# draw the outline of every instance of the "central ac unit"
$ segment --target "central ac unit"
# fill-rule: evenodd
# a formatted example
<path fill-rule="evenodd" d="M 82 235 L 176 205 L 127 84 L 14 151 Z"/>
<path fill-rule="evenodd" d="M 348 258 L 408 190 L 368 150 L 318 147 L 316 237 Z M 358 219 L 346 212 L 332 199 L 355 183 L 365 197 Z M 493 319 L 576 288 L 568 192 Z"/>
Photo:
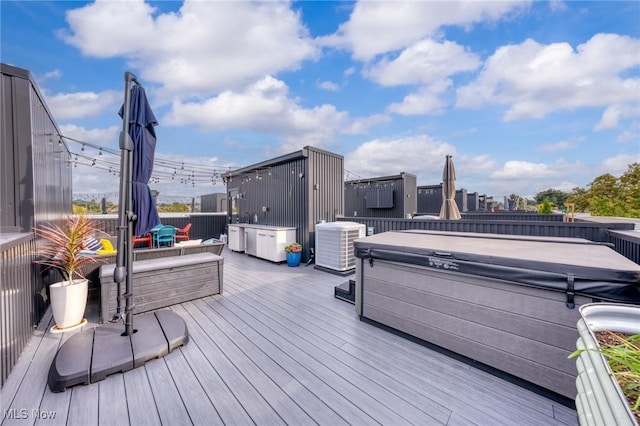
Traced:
<path fill-rule="evenodd" d="M 315 231 L 315 264 L 319 267 L 337 271 L 343 272 L 355 269 L 356 261 L 354 254 L 354 240 L 365 236 L 365 225 L 353 222 L 331 222 L 316 224 Z"/>

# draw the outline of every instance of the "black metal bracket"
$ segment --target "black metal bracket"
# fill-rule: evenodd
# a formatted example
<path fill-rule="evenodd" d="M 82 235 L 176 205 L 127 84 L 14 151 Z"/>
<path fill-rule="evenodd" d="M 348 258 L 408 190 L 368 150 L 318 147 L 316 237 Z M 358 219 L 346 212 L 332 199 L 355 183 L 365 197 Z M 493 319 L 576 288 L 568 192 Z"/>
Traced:
<path fill-rule="evenodd" d="M 575 277 L 573 274 L 569 273 L 568 275 L 567 273 L 567 289 L 566 293 L 567 295 L 567 299 L 566 306 L 570 309 L 574 309 L 575 307 L 574 296 L 575 298 L 575 292 L 574 285 Z"/>

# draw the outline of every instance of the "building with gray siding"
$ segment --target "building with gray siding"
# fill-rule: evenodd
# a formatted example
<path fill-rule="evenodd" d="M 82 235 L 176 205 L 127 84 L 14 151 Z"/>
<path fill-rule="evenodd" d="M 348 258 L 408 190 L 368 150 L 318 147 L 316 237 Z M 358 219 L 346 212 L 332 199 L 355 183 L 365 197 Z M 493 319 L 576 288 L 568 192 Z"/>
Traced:
<path fill-rule="evenodd" d="M 220 193 L 216 193 L 203 195 L 201 197 L 201 212 L 223 212 L 227 211 L 227 196 L 225 192 Z"/>
<path fill-rule="evenodd" d="M 296 228 L 296 238 L 303 246 L 303 261 L 308 261 L 310 254 L 310 248 L 314 247 L 315 233 L 315 224 L 321 221 L 334 221 L 336 217 L 344 215 L 344 156 L 308 146 L 298 151 L 226 173 L 224 177 L 227 189 L 227 210 L 229 223 L 245 223 Z"/>
<path fill-rule="evenodd" d="M 3 232 L 31 232 L 34 226 L 44 223 L 60 223 L 72 210 L 72 174 L 70 154 L 67 145 L 30 72 L 26 70 L 5 64 L 0 64 L 1 74 L 0 97 L 1 106 L 0 171 L 1 175 L 0 227 Z"/>
<path fill-rule="evenodd" d="M 398 175 L 355 180 L 345 182 L 345 216 L 352 217 L 371 217 L 404 218 L 417 212 L 416 195 L 416 176 L 410 173 L 403 172 Z"/>
<path fill-rule="evenodd" d="M 442 184 L 436 185 L 422 185 L 417 187 L 417 205 L 419 214 L 439 215 L 443 201 Z M 455 201 L 460 212 L 463 213 L 468 211 L 468 194 L 466 189 L 462 188 L 456 190 Z"/>
<path fill-rule="evenodd" d="M 472 193 L 467 193 L 467 208 L 469 212 L 473 212 L 479 210 L 479 202 L 478 195 L 477 191 Z"/>

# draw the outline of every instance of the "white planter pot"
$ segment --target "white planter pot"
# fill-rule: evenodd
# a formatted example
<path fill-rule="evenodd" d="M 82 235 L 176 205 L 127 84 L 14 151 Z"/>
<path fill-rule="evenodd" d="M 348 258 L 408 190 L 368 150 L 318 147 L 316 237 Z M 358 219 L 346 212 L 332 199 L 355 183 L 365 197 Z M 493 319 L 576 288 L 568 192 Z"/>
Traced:
<path fill-rule="evenodd" d="M 50 285 L 50 294 L 52 311 L 57 329 L 66 329 L 80 324 L 83 320 L 87 300 L 88 290 L 88 279 L 75 280 L 70 285 L 67 281 L 55 283 Z"/>
<path fill-rule="evenodd" d="M 577 327 L 580 336 L 576 343 L 577 349 L 586 349 L 576 360 L 578 375 L 576 380 L 577 394 L 575 402 L 580 425 L 597 425 L 638 426 L 623 394 L 622 390 L 614 377 L 606 359 L 599 352 L 595 332 L 607 330 L 632 334 L 640 334 L 640 306 L 602 303 L 585 304 L 579 308 L 582 318 L 578 322 Z"/>

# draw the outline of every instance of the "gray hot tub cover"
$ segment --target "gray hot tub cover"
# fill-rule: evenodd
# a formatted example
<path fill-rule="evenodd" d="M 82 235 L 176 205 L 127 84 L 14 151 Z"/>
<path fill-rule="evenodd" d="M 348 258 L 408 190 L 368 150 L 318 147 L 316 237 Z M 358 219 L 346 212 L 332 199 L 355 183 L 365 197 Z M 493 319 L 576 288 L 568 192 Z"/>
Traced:
<path fill-rule="evenodd" d="M 640 304 L 640 266 L 601 244 L 579 239 L 559 238 L 542 238 L 503 235 L 415 231 L 388 232 L 354 241 L 355 256 L 374 266 L 376 259 L 423 266 L 447 272 L 469 274 L 514 282 L 524 285 L 567 293 L 567 305 L 573 305 L 573 293 L 601 300 Z M 557 254 L 567 250 L 576 250 L 576 246 L 587 254 L 583 262 L 574 262 Z M 507 247 L 500 254 L 492 253 L 491 249 L 502 243 Z M 557 253 L 533 253 L 529 250 L 547 251 L 557 245 Z M 609 267 L 609 261 L 617 256 L 615 264 L 624 268 Z M 508 246 L 516 244 L 521 251 Z M 406 240 L 406 245 L 398 243 Z M 442 248 L 456 248 L 451 250 Z"/>

